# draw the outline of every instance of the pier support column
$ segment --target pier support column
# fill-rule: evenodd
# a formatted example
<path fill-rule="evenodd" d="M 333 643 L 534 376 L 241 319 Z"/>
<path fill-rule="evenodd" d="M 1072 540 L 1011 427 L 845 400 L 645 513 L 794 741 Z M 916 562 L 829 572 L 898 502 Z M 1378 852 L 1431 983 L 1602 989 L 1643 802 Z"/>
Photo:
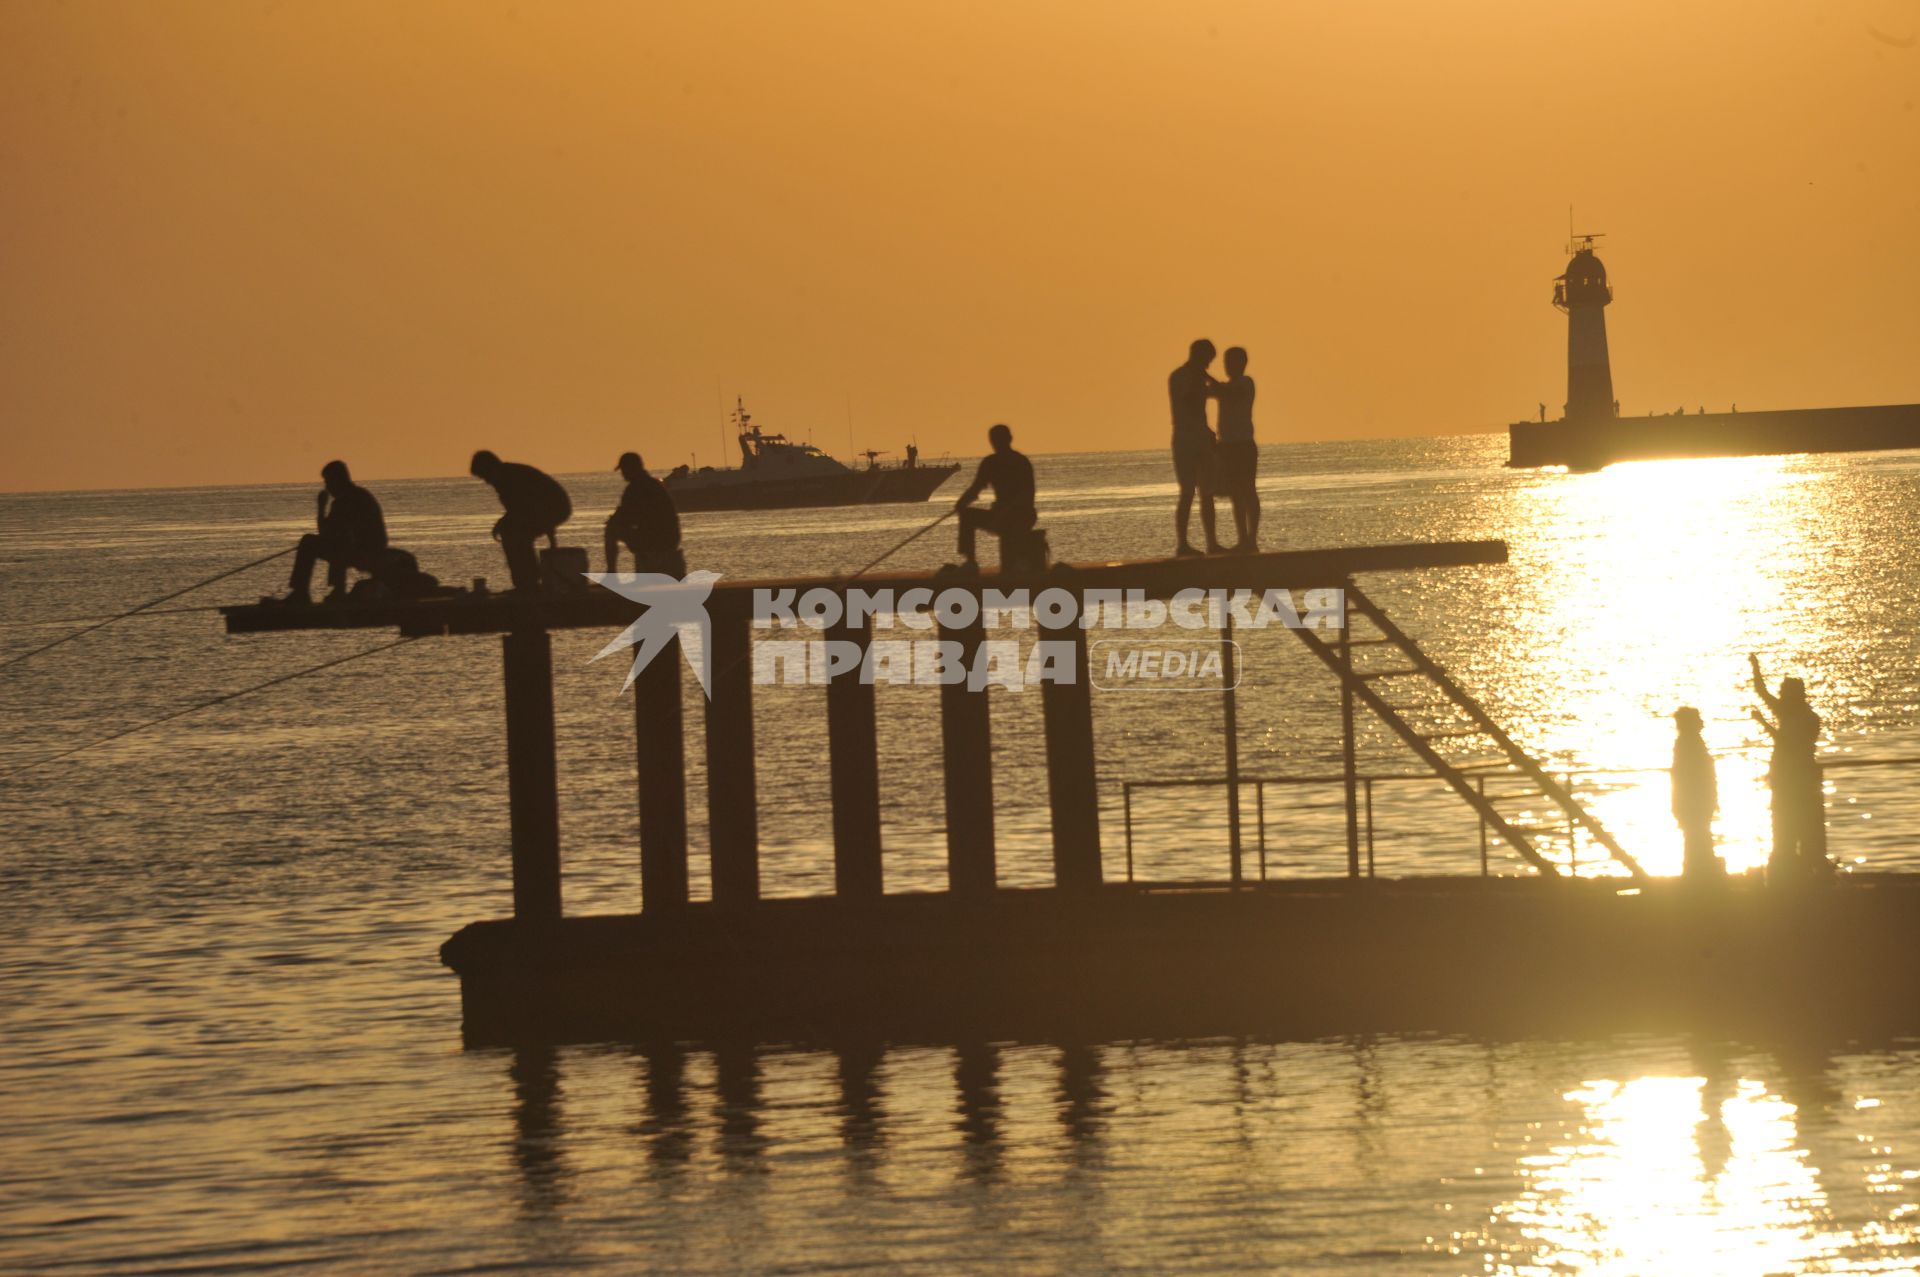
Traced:
<path fill-rule="evenodd" d="M 1337 655 L 1347 677 L 1342 680 L 1341 704 L 1342 757 L 1348 874 L 1353 880 L 1360 877 L 1359 801 L 1354 696 L 1352 689 L 1351 611 L 1346 602 L 1351 589 L 1351 579 L 1342 580 L 1342 616 Z"/>
<path fill-rule="evenodd" d="M 986 687 L 971 691 L 964 680 L 940 685 L 947 836 L 949 889 L 954 895 L 983 896 L 992 893 L 997 883 L 989 703 Z M 940 627 L 940 640 L 959 644 L 959 664 L 971 671 L 985 632 L 977 618 L 971 625 L 955 628 Z"/>
<path fill-rule="evenodd" d="M 745 597 L 716 594 L 708 606 L 711 623 L 711 684 L 706 713 L 706 737 L 712 901 L 727 906 L 751 904 L 759 899 L 757 804 L 752 701 L 753 670 L 750 604 Z"/>
<path fill-rule="evenodd" d="M 1091 704 L 1091 688 L 1086 636 L 1076 620 L 1063 628 L 1040 630 L 1041 640 L 1071 645 L 1072 680 L 1049 679 L 1041 687 L 1054 853 L 1055 884 L 1063 890 L 1095 890 L 1101 882 L 1098 797 Z"/>
<path fill-rule="evenodd" d="M 519 923 L 558 922 L 562 914 L 551 648 L 549 633 L 539 627 L 511 631 L 503 636 L 503 645 L 514 916 Z"/>
<path fill-rule="evenodd" d="M 689 899 L 683 710 L 680 642 L 675 636 L 635 678 L 634 700 L 641 852 L 642 905 L 646 912 L 656 912 L 683 907 Z"/>
<path fill-rule="evenodd" d="M 854 645 L 862 658 L 828 678 L 827 708 L 836 894 L 845 899 L 878 900 L 884 892 L 880 828 L 875 687 L 863 674 L 870 638 L 870 622 L 864 618 L 858 626 L 837 625 L 826 633 L 830 643 Z"/>
<path fill-rule="evenodd" d="M 1234 641 L 1231 615 L 1221 617 L 1221 654 L 1223 662 L 1223 722 L 1228 810 L 1230 877 L 1232 885 L 1237 888 L 1243 883 L 1243 864 L 1236 692 L 1237 682 L 1237 648 Z"/>

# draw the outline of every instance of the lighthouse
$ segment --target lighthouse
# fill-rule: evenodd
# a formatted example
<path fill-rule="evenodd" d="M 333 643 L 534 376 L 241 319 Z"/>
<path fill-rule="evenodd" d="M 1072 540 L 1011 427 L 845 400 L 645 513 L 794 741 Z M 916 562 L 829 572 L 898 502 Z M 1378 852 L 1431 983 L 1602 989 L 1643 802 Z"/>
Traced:
<path fill-rule="evenodd" d="M 1593 251 L 1596 235 L 1578 236 L 1568 247 L 1572 255 L 1566 272 L 1555 280 L 1553 303 L 1568 315 L 1568 380 L 1565 416 L 1569 423 L 1590 422 L 1613 418 L 1616 414 L 1603 309 L 1613 300 L 1604 267 Z"/>

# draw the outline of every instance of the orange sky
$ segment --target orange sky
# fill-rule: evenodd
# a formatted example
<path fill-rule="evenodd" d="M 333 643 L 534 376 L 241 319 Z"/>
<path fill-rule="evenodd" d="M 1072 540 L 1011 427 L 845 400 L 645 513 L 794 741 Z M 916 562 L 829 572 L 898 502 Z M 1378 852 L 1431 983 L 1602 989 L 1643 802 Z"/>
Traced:
<path fill-rule="evenodd" d="M 1006 419 L 1031 452 L 1160 446 L 1168 433 L 1163 377 L 1197 334 L 1249 347 L 1262 390 L 1258 427 L 1267 440 L 1485 430 L 1563 399 L 1563 320 L 1547 306 L 1572 202 L 1582 230 L 1599 230 L 1618 298 L 1608 317 L 1623 410 L 1920 401 L 1920 0 L 1624 0 L 1587 6 L 1524 0 L 1221 0 L 1209 6 L 1129 0 L 743 3 L 82 2 L 0 1 L 0 489 L 116 487 L 310 478 L 335 454 L 365 477 L 460 473 L 476 445 L 560 471 L 601 469 L 635 446 L 658 468 L 720 451 L 716 384 L 769 424 L 846 453 L 849 400 L 859 446 L 978 453 L 985 425 Z"/>

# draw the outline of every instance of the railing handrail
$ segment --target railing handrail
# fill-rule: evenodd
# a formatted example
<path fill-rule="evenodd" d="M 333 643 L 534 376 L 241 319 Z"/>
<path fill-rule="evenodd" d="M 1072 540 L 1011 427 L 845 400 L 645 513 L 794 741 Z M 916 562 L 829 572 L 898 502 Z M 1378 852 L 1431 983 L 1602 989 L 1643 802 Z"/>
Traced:
<path fill-rule="evenodd" d="M 1127 854 L 1127 881 L 1134 879 L 1133 830 L 1131 795 L 1134 790 L 1225 787 L 1229 778 L 1224 774 L 1217 776 L 1131 779 L 1121 778 Z M 1239 785 L 1256 787 L 1257 825 L 1260 852 L 1259 879 L 1266 880 L 1266 864 L 1264 787 L 1344 784 L 1344 773 L 1321 775 L 1262 775 L 1241 773 L 1237 778 Z M 1355 778 L 1367 788 L 1366 816 L 1367 878 L 1373 877 L 1373 834 L 1371 787 L 1377 783 L 1410 782 L 1446 783 L 1431 771 L 1403 772 L 1357 772 Z M 1816 759 L 1822 770 L 1900 766 L 1920 766 L 1920 757 L 1856 758 L 1833 754 Z M 1667 767 L 1639 767 L 1635 768 L 1554 768 L 1565 786 L 1572 788 L 1576 779 L 1603 776 L 1651 775 L 1668 773 Z M 1475 775 L 1480 784 L 1508 776 L 1525 782 L 1532 779 L 1510 763 L 1462 766 L 1459 770 Z M 1485 818 L 1481 818 L 1481 875 L 1488 874 Z M 1570 852 L 1577 857 L 1577 840 L 1569 838 Z"/>
<path fill-rule="evenodd" d="M 1854 758 L 1841 755 L 1818 756 L 1817 763 L 1826 770 L 1883 766 L 1920 766 L 1920 757 Z M 1221 776 L 1120 778 L 1120 783 L 1133 789 L 1225 785 L 1227 777 Z M 1671 771 L 1669 767 L 1626 767 L 1604 768 L 1568 766 L 1550 769 L 1564 775 L 1578 777 L 1663 774 Z M 1239 778 L 1243 784 L 1256 782 L 1274 785 L 1343 783 L 1343 774 L 1285 776 L 1242 773 Z M 1357 773 L 1358 779 L 1379 781 L 1440 780 L 1431 771 Z M 1524 773 L 1506 763 L 1466 764 L 1458 770 L 1494 777 L 1508 773 L 1519 779 L 1527 779 Z"/>

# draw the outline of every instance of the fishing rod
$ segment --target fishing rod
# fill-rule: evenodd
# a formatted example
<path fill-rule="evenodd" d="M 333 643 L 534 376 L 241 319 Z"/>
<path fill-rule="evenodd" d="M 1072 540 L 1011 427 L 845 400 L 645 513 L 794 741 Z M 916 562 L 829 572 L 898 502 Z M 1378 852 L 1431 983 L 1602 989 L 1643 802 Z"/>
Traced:
<path fill-rule="evenodd" d="M 388 643 L 336 658 L 195 704 L 109 735 L 42 758 L 34 762 L 13 768 L 1 774 L 10 777 L 23 774 L 53 762 L 61 760 L 185 716 L 335 667 L 417 641 L 418 636 L 407 636 Z"/>
<path fill-rule="evenodd" d="M 292 553 L 295 547 L 288 547 L 146 602 L 126 611 L 113 615 L 30 650 L 0 662 L 0 670 L 22 662 L 72 640 L 206 586 Z"/>
<path fill-rule="evenodd" d="M 890 548 L 867 565 L 851 575 L 850 580 L 860 577 L 943 522 L 957 512 L 958 506 L 949 509 L 933 521 L 921 528 Z"/>
<path fill-rule="evenodd" d="M 108 621 L 119 619 L 142 619 L 188 615 L 201 615 L 220 612 L 230 605 L 215 604 L 210 605 L 154 610 L 142 610 L 104 619 Z M 17 629 L 79 626 L 103 620 L 97 617 L 68 617 L 48 620 L 0 622 L 0 629 Z"/>

